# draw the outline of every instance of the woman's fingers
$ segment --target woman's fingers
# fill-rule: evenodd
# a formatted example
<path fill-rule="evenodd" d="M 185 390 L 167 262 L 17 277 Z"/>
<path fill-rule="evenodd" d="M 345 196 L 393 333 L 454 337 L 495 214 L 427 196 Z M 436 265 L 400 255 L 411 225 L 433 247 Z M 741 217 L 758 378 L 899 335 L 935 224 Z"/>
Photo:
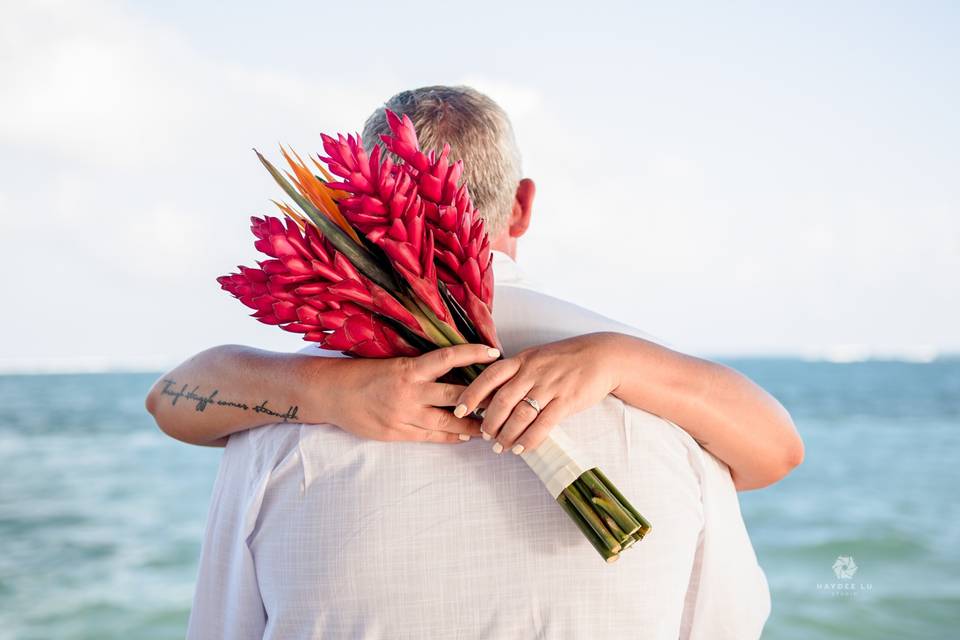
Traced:
<path fill-rule="evenodd" d="M 516 440 L 512 446 L 512 450 L 522 447 L 517 453 L 533 450 L 542 443 L 552 429 L 561 421 L 567 417 L 567 409 L 564 403 L 559 399 L 555 399 L 546 405 L 535 419 Z"/>
<path fill-rule="evenodd" d="M 455 414 L 461 416 L 466 415 L 479 407 L 482 401 L 492 394 L 496 389 L 510 380 L 520 370 L 521 362 L 513 357 L 490 364 L 463 392 L 458 399 Z"/>
<path fill-rule="evenodd" d="M 412 419 L 388 430 L 385 439 L 392 441 L 411 441 L 451 443 L 468 441 L 471 436 L 480 435 L 479 422 L 471 418 L 457 418 L 449 411 L 433 407 L 423 407 Z"/>
<path fill-rule="evenodd" d="M 502 386 L 494 395 L 484 413 L 481 429 L 484 439 L 496 439 L 503 424 L 509 417 L 516 406 L 530 390 L 533 383 L 515 378 Z M 498 454 L 502 449 L 501 443 L 496 443 L 493 448 Z"/>
<path fill-rule="evenodd" d="M 423 405 L 437 407 L 454 407 L 457 403 L 460 396 L 466 388 L 464 385 L 451 384 L 434 382 L 427 382 L 419 384 L 419 393 L 418 398 Z"/>
<path fill-rule="evenodd" d="M 466 417 L 462 418 L 456 417 L 448 410 L 432 407 L 425 407 L 418 411 L 409 423 L 416 427 L 426 430 L 439 431 L 469 436 L 475 436 L 480 435 L 480 425 L 478 420 Z"/>
<path fill-rule="evenodd" d="M 497 441 L 501 446 L 498 453 L 504 450 L 510 450 L 517 455 L 525 451 L 526 445 L 517 441 L 520 437 L 537 418 L 539 414 L 554 399 L 542 388 L 534 387 L 525 395 L 536 400 L 542 408 L 540 412 L 531 405 L 522 399 L 513 409 L 497 435 Z"/>
<path fill-rule="evenodd" d="M 404 441 L 441 443 L 448 444 L 458 444 L 469 440 L 469 437 L 461 438 L 459 434 L 421 428 L 410 424 L 404 424 L 391 429 L 386 434 L 384 440 L 388 441 L 399 442 Z"/>
<path fill-rule="evenodd" d="M 500 356 L 499 350 L 485 345 L 475 344 L 463 344 L 437 349 L 411 359 L 415 378 L 422 381 L 434 381 L 447 373 L 454 368 L 481 363 L 490 363 Z"/>

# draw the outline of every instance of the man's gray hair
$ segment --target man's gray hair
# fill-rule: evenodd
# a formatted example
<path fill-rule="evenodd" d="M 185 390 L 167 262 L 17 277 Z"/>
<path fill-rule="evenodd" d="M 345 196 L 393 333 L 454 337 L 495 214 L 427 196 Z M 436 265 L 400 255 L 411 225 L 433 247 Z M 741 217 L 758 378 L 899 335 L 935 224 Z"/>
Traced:
<path fill-rule="evenodd" d="M 451 148 L 451 159 L 464 162 L 464 179 L 474 204 L 486 222 L 491 239 L 504 230 L 511 214 L 517 186 L 521 178 L 521 162 L 511 123 L 503 109 L 487 96 L 469 87 L 431 86 L 401 92 L 391 98 L 371 115 L 365 123 L 362 137 L 367 151 L 371 151 L 375 144 L 381 144 L 380 135 L 390 133 L 384 109 L 411 117 L 422 149 L 440 151 L 446 142 Z"/>

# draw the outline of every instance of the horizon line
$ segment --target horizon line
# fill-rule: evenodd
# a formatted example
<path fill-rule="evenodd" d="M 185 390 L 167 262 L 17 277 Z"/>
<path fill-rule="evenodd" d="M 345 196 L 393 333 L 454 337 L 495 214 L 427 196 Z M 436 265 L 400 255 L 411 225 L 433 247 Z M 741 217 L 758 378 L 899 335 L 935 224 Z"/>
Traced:
<path fill-rule="evenodd" d="M 840 364 L 849 364 L 865 362 L 897 362 L 921 364 L 942 361 L 960 360 L 960 349 L 934 350 L 879 350 L 873 351 L 861 350 L 836 349 L 832 350 L 818 350 L 771 352 L 720 352 L 693 354 L 697 357 L 713 360 L 791 360 Z M 112 360 L 104 358 L 79 358 L 0 359 L 0 376 L 25 375 L 72 375 L 125 373 L 134 374 L 161 373 L 175 367 L 178 363 L 165 358 L 148 358 L 136 360 Z"/>

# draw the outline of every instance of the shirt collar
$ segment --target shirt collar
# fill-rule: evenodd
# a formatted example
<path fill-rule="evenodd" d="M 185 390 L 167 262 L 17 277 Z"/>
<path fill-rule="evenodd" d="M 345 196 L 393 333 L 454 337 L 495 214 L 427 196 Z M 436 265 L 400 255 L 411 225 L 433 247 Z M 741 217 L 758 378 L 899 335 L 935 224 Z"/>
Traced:
<path fill-rule="evenodd" d="M 521 284 L 526 280 L 526 276 L 518 264 L 507 254 L 498 250 L 492 250 L 493 273 L 495 284 Z"/>

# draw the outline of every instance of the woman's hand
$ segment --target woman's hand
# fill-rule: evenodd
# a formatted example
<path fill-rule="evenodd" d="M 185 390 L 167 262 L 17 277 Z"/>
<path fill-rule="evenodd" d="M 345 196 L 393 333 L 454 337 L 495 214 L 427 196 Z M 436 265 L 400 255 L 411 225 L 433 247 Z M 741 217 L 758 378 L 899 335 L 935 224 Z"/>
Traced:
<path fill-rule="evenodd" d="M 600 402 L 619 385 L 612 333 L 595 333 L 572 338 L 529 349 L 491 365 L 458 396 L 455 415 L 464 416 L 476 409 L 490 396 L 481 427 L 484 439 L 497 439 L 492 449 L 498 453 L 510 448 L 516 454 L 535 449 L 560 421 Z M 524 401 L 525 397 L 535 400 L 540 406 L 540 412 Z"/>
<path fill-rule="evenodd" d="M 325 363 L 321 380 L 311 380 L 307 372 L 304 402 L 309 402 L 309 394 L 315 393 L 324 406 L 320 411 L 325 421 L 362 438 L 386 441 L 421 441 L 455 443 L 469 440 L 471 435 L 480 435 L 479 421 L 472 417 L 455 416 L 447 407 L 453 407 L 466 388 L 462 385 L 436 382 L 453 368 L 476 364 L 487 364 L 499 357 L 499 351 L 483 345 L 465 344 L 436 350 L 420 356 L 383 359 L 336 359 L 332 376 Z M 311 412 L 307 407 L 305 412 L 308 416 Z"/>

